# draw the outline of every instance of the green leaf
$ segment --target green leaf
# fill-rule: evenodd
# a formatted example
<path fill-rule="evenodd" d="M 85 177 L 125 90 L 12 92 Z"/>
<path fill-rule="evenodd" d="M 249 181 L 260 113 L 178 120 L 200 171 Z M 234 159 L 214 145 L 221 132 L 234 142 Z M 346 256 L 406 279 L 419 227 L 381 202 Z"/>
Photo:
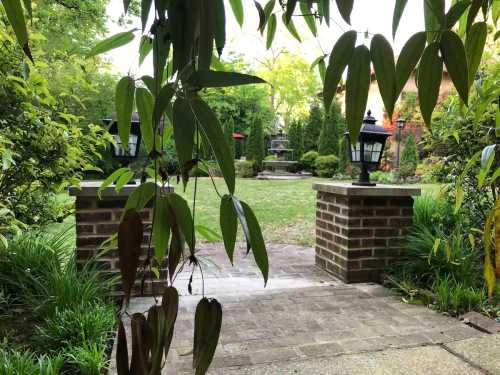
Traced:
<path fill-rule="evenodd" d="M 230 193 L 234 195 L 235 183 L 235 178 L 234 159 L 231 153 L 220 124 L 215 115 L 208 105 L 202 99 L 195 99 L 190 102 L 196 118 L 201 126 L 203 132 L 206 136 L 214 153 L 223 175 L 225 181 Z"/>
<path fill-rule="evenodd" d="M 450 29 L 458 22 L 460 18 L 471 4 L 473 2 L 469 0 L 461 0 L 463 1 L 459 1 L 452 5 L 448 12 L 446 14 L 446 28 Z"/>
<path fill-rule="evenodd" d="M 179 195 L 175 193 L 169 193 L 167 197 L 168 197 L 168 201 L 173 213 L 174 213 L 176 221 L 193 255 L 195 248 L 195 234 L 193 224 L 193 220 L 190 209 L 186 200 Z"/>
<path fill-rule="evenodd" d="M 264 283 L 267 284 L 269 270 L 269 266 L 267 252 L 264 240 L 262 234 L 260 226 L 255 215 L 252 210 L 245 202 L 241 202 L 249 232 L 251 249 L 255 259 L 256 263 L 260 270 L 262 274 L 264 279 Z"/>
<path fill-rule="evenodd" d="M 261 34 L 262 34 L 266 24 L 266 15 L 260 3 L 254 0 L 254 4 L 258 12 L 259 16 L 259 25 L 257 30 L 261 32 Z"/>
<path fill-rule="evenodd" d="M 355 48 L 353 55 L 349 64 L 346 85 L 346 118 L 350 139 L 353 144 L 357 141 L 359 133 L 363 120 L 367 102 L 370 83 L 370 52 L 366 46 L 362 45 Z"/>
<path fill-rule="evenodd" d="M 320 10 L 327 25 L 328 27 L 330 24 L 330 0 L 320 0 L 319 5 L 319 10 Z"/>
<path fill-rule="evenodd" d="M 146 86 L 151 93 L 155 93 L 155 85 L 154 78 L 150 76 L 146 75 L 145 75 L 140 78 Z"/>
<path fill-rule="evenodd" d="M 156 26 L 156 33 L 153 42 L 153 66 L 155 86 L 154 95 L 157 96 L 161 87 L 163 79 L 163 75 L 167 59 L 169 54 L 171 41 L 170 36 L 168 24 L 165 22 L 159 22 Z"/>
<path fill-rule="evenodd" d="M 212 361 L 217 345 L 220 333 L 222 321 L 222 308 L 219 302 L 214 299 L 208 299 L 204 297 L 200 301 L 197 306 L 195 314 L 194 336 L 193 349 L 193 367 L 195 375 L 205 375 Z"/>
<path fill-rule="evenodd" d="M 396 66 L 396 92 L 395 97 L 398 98 L 411 74 L 420 60 L 426 44 L 426 32 L 420 32 L 413 35 L 404 45 L 399 56 Z"/>
<path fill-rule="evenodd" d="M 237 197 L 233 196 L 232 197 L 233 205 L 236 213 L 238 217 L 243 233 L 244 234 L 247 246 L 247 254 L 248 254 L 251 248 L 250 237 L 250 235 L 244 212 L 242 205 L 240 201 Z"/>
<path fill-rule="evenodd" d="M 128 76 L 124 76 L 117 84 L 115 95 L 115 103 L 118 128 L 118 132 L 123 146 L 125 150 L 128 150 L 128 145 L 131 123 L 135 92 L 135 83 L 134 79 Z"/>
<path fill-rule="evenodd" d="M 326 64 L 324 60 L 325 59 L 323 59 L 318 62 L 318 69 L 321 80 L 324 85 L 326 73 Z"/>
<path fill-rule="evenodd" d="M 467 34 L 465 45 L 465 52 L 467 57 L 468 69 L 468 86 L 470 87 L 475 80 L 475 76 L 479 67 L 482 57 L 484 49 L 487 36 L 487 26 L 485 22 L 479 22 L 472 25 L 469 30 Z"/>
<path fill-rule="evenodd" d="M 214 40 L 215 14 L 213 13 L 214 9 L 213 5 L 210 0 L 200 0 L 200 4 L 201 8 L 200 11 L 203 16 L 201 17 L 199 22 L 200 34 L 198 38 L 198 69 L 203 70 L 210 68 L 213 52 Z"/>
<path fill-rule="evenodd" d="M 286 6 L 286 10 L 283 16 L 283 20 L 286 25 L 290 22 L 296 6 L 297 0 L 288 0 Z"/>
<path fill-rule="evenodd" d="M 129 196 L 125 205 L 125 211 L 129 209 L 134 209 L 138 211 L 142 210 L 154 196 L 157 186 L 152 182 L 147 182 L 139 185 Z"/>
<path fill-rule="evenodd" d="M 156 202 L 154 211 L 153 234 L 153 242 L 155 250 L 155 256 L 159 264 L 161 264 L 168 250 L 168 245 L 170 237 L 170 230 L 169 221 L 168 217 L 170 213 L 169 210 L 169 204 L 168 200 L 165 196 L 161 196 L 156 199 Z"/>
<path fill-rule="evenodd" d="M 269 19 L 267 25 L 266 47 L 268 50 L 271 46 L 276 32 L 277 23 L 275 14 L 272 14 Z"/>
<path fill-rule="evenodd" d="M 213 0 L 213 3 L 215 18 L 214 34 L 217 51 L 219 56 L 221 55 L 226 41 L 226 24 L 225 13 L 224 0 Z"/>
<path fill-rule="evenodd" d="M 299 5 L 300 5 L 300 9 L 303 15 L 303 18 L 309 28 L 311 32 L 314 36 L 317 36 L 317 31 L 315 18 L 312 14 L 312 12 L 310 8 L 306 2 L 301 1 Z"/>
<path fill-rule="evenodd" d="M 142 31 L 144 32 L 147 22 L 151 7 L 152 1 L 153 0 L 141 0 L 141 19 Z"/>
<path fill-rule="evenodd" d="M 129 170 L 122 174 L 120 176 L 117 180 L 115 186 L 115 190 L 118 192 L 127 184 L 131 181 L 134 176 L 134 172 L 133 172 Z"/>
<path fill-rule="evenodd" d="M 460 186 L 458 186 L 456 190 L 456 197 L 455 204 L 454 213 L 457 214 L 461 207 L 463 203 L 464 199 L 464 191 L 462 187 Z"/>
<path fill-rule="evenodd" d="M 500 2 L 498 1 L 493 1 L 492 6 L 492 11 L 491 9 L 492 15 L 492 19 L 495 26 L 496 27 L 498 20 L 500 17 Z"/>
<path fill-rule="evenodd" d="M 273 11 L 275 6 L 276 0 L 269 0 L 266 4 L 264 8 L 265 17 L 266 23 L 269 18 L 270 18 L 271 14 Z"/>
<path fill-rule="evenodd" d="M 209 70 L 198 70 L 190 76 L 187 82 L 191 86 L 204 88 L 213 87 L 225 87 L 249 84 L 265 83 L 267 82 L 258 77 L 251 75 L 233 72 L 225 72 Z"/>
<path fill-rule="evenodd" d="M 395 6 L 393 14 L 392 27 L 392 34 L 394 40 L 401 18 L 403 13 L 406 6 L 408 0 L 396 0 Z"/>
<path fill-rule="evenodd" d="M 443 66 L 443 62 L 439 54 L 439 43 L 432 43 L 425 48 L 419 65 L 418 84 L 418 94 L 421 112 L 426 125 L 430 128 L 431 124 L 432 113 L 437 102 L 442 76 Z"/>
<path fill-rule="evenodd" d="M 2 3 L 8 20 L 14 31 L 17 40 L 19 44 L 23 49 L 26 55 L 33 61 L 32 55 L 29 47 L 28 40 L 28 34 L 24 15 L 22 6 L 20 0 L 3 0 Z"/>
<path fill-rule="evenodd" d="M 153 46 L 153 39 L 147 36 L 142 36 L 141 39 L 139 49 L 139 67 L 144 61 L 144 60 L 147 56 L 152 50 Z"/>
<path fill-rule="evenodd" d="M 468 93 L 469 89 L 468 78 L 469 77 L 467 65 L 467 60 L 464 46 L 459 36 L 450 30 L 446 30 L 442 33 L 440 45 L 441 54 L 450 76 L 461 98 L 466 105 L 468 104 Z"/>
<path fill-rule="evenodd" d="M 237 215 L 233 203 L 232 197 L 228 195 L 224 195 L 221 199 L 220 210 L 220 226 L 226 252 L 232 265 L 233 263 L 233 258 L 236 240 L 237 230 Z"/>
<path fill-rule="evenodd" d="M 354 2 L 354 0 L 336 0 L 337 6 L 338 9 L 342 17 L 345 21 L 347 23 L 350 25 L 350 16 L 353 8 Z"/>
<path fill-rule="evenodd" d="M 470 28 L 474 22 L 483 2 L 483 0 L 473 0 L 468 12 L 466 24 L 466 32 L 468 33 Z"/>
<path fill-rule="evenodd" d="M 194 136 L 196 125 L 195 126 L 196 120 L 188 100 L 183 98 L 177 98 L 173 107 L 173 127 L 174 139 L 182 175 L 183 176 L 184 186 L 186 185 L 188 178 L 187 162 L 193 159 Z"/>
<path fill-rule="evenodd" d="M 297 30 L 293 21 L 294 20 L 290 20 L 287 22 L 285 22 L 285 15 L 283 15 L 282 18 L 283 22 L 284 22 L 287 29 L 295 39 L 301 42 L 301 39 L 299 34 Z"/>
<path fill-rule="evenodd" d="M 123 0 L 124 13 L 126 14 L 128 11 L 128 10 L 131 0 Z"/>
<path fill-rule="evenodd" d="M 213 230 L 205 226 L 201 225 L 195 225 L 195 229 L 197 233 L 201 235 L 204 239 L 210 243 L 213 243 L 220 242 L 222 239 L 221 235 Z"/>
<path fill-rule="evenodd" d="M 240 27 L 243 25 L 244 19 L 244 14 L 242 2 L 241 0 L 229 0 L 233 13 Z"/>
<path fill-rule="evenodd" d="M 153 114 L 154 124 L 154 129 L 157 129 L 161 119 L 172 99 L 175 92 L 171 84 L 166 84 L 161 88 L 159 93 L 155 101 L 154 106 Z"/>
<path fill-rule="evenodd" d="M 116 170 L 103 181 L 97 192 L 99 198 L 100 198 L 101 192 L 105 189 L 115 181 L 123 174 L 128 171 L 130 171 L 128 167 L 123 167 Z"/>
<path fill-rule="evenodd" d="M 334 46 L 330 55 L 328 66 L 326 72 L 323 94 L 325 110 L 328 111 L 331 105 L 333 99 L 337 91 L 337 87 L 342 77 L 343 72 L 351 59 L 354 51 L 357 35 L 356 31 L 352 30 L 345 33 L 340 37 Z"/>
<path fill-rule="evenodd" d="M 109 51 L 123 46 L 131 42 L 135 37 L 134 33 L 135 29 L 125 32 L 121 32 L 110 37 L 100 41 L 94 45 L 91 49 L 86 55 L 86 57 L 90 57 L 98 55 Z"/>
<path fill-rule="evenodd" d="M 370 50 L 372 60 L 380 93 L 386 110 L 391 120 L 393 114 L 396 97 L 396 71 L 393 51 L 391 46 L 382 34 L 376 34 L 372 39 Z"/>
<path fill-rule="evenodd" d="M 137 109 L 140 119 L 140 126 L 142 139 L 149 154 L 154 148 L 154 134 L 152 121 L 153 117 L 153 111 L 154 99 L 151 93 L 145 88 L 140 87 L 136 89 L 136 103 Z"/>
<path fill-rule="evenodd" d="M 441 30 L 445 25 L 445 0 L 424 0 L 424 10 L 425 28 L 427 32 L 427 39 L 428 43 L 432 42 L 436 39 L 439 34 L 439 30 Z"/>
<path fill-rule="evenodd" d="M 23 2 L 24 6 L 30 17 L 31 19 L 32 15 L 32 0 L 23 0 Z"/>

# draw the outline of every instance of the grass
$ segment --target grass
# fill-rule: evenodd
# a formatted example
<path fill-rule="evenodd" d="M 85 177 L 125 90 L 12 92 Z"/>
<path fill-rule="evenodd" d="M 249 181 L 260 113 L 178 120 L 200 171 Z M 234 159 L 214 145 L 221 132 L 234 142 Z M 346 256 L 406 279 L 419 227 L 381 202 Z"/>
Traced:
<path fill-rule="evenodd" d="M 316 178 L 310 178 L 299 180 L 284 180 L 280 181 L 248 179 L 237 179 L 235 196 L 251 205 L 261 225 L 265 240 L 269 242 L 305 245 L 313 246 L 314 242 L 316 199 L 316 192 L 311 188 L 314 182 L 328 182 L 332 180 Z M 219 210 L 220 200 L 209 178 L 199 178 L 196 209 L 196 219 L 197 225 L 202 225 L 219 233 Z M 183 196 L 191 203 L 194 189 L 194 180 L 190 180 L 186 192 L 183 192 L 182 184 L 174 185 L 176 192 Z M 215 184 L 221 195 L 227 193 L 224 181 L 220 178 L 215 178 Z M 440 184 L 426 184 L 421 186 L 424 192 L 438 192 Z"/>

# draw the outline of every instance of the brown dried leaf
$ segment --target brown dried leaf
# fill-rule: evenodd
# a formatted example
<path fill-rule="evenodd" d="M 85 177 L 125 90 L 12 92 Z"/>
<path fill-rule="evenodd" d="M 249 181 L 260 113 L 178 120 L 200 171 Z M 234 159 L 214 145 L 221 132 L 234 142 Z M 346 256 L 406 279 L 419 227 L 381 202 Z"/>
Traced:
<path fill-rule="evenodd" d="M 149 374 L 151 366 L 149 359 L 149 354 L 151 346 L 151 332 L 146 319 L 143 314 L 137 313 L 133 314 L 131 319 L 132 339 L 132 356 L 130 368 L 130 373 L 133 375 L 144 375 Z"/>
<path fill-rule="evenodd" d="M 179 296 L 177 290 L 173 287 L 167 287 L 164 293 L 162 301 L 162 306 L 165 311 L 166 327 L 165 343 L 164 350 L 165 354 L 165 358 L 167 357 L 171 343 L 173 335 L 175 322 L 177 317 L 179 301 Z"/>
<path fill-rule="evenodd" d="M 116 360 L 116 367 L 118 375 L 130 375 L 129 366 L 129 362 L 127 344 L 126 334 L 122 319 L 119 319 L 119 323 L 117 339 Z"/>

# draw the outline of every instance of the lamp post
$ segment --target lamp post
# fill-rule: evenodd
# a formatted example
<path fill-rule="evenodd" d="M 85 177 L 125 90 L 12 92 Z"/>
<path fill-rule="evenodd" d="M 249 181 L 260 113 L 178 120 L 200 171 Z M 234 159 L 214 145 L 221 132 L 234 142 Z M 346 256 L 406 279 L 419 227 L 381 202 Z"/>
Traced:
<path fill-rule="evenodd" d="M 397 168 L 397 175 L 399 179 L 400 161 L 400 151 L 401 141 L 402 131 L 404 128 L 406 120 L 400 117 L 396 120 L 397 128 L 397 160 L 396 164 Z"/>
<path fill-rule="evenodd" d="M 119 135 L 117 121 L 114 119 L 103 119 L 104 124 L 109 125 L 108 131 L 115 138 L 115 143 L 112 150 L 114 158 L 120 160 L 122 165 L 126 165 L 138 158 L 141 141 L 140 121 L 137 113 L 133 113 L 132 116 L 131 125 L 127 149 L 124 148 L 121 139 Z"/>
<path fill-rule="evenodd" d="M 375 186 L 375 183 L 370 182 L 369 176 L 369 172 L 378 168 L 380 164 L 381 158 L 385 147 L 386 139 L 391 135 L 381 126 L 376 124 L 376 119 L 371 116 L 371 111 L 369 110 L 366 117 L 364 119 L 356 144 L 353 145 L 350 140 L 348 131 L 345 133 L 349 147 L 349 157 L 352 164 L 361 166 L 361 171 L 358 181 L 353 182 L 353 185 L 366 186 Z"/>

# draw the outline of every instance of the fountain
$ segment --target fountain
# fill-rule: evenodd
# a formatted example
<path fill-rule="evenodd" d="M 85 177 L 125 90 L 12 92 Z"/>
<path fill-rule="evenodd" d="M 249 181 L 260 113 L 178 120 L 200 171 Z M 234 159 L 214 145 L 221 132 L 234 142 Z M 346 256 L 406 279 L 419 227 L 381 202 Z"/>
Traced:
<path fill-rule="evenodd" d="M 290 172 L 288 169 L 299 162 L 295 161 L 287 160 L 287 155 L 293 154 L 293 149 L 288 148 L 289 141 L 287 135 L 280 129 L 277 135 L 272 136 L 270 148 L 268 150 L 270 154 L 276 155 L 276 160 L 264 160 L 263 162 L 265 170 L 256 177 L 259 179 L 298 179 L 303 176 Z"/>

